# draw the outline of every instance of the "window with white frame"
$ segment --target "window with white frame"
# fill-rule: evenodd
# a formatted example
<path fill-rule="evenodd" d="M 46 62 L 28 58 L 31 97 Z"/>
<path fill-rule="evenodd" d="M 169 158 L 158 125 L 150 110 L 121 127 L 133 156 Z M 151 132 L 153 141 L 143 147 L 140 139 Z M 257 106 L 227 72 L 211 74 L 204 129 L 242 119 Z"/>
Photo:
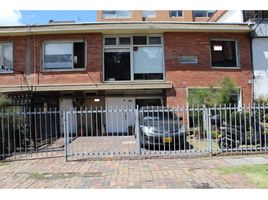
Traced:
<path fill-rule="evenodd" d="M 182 10 L 171 10 L 169 13 L 170 17 L 182 17 Z"/>
<path fill-rule="evenodd" d="M 8 72 L 12 71 L 13 67 L 13 44 L 9 42 L 1 42 L 0 45 L 0 72 Z"/>
<path fill-rule="evenodd" d="M 155 11 L 153 10 L 147 10 L 143 11 L 143 17 L 147 18 L 151 18 L 155 17 Z"/>
<path fill-rule="evenodd" d="M 163 80 L 164 67 L 163 66 L 163 52 L 162 37 L 154 35 L 139 35 L 135 36 L 111 36 L 104 37 L 104 81 L 116 81 L 147 80 Z"/>
<path fill-rule="evenodd" d="M 70 69 L 68 70 L 75 69 L 84 69 L 85 67 L 85 42 L 83 41 L 79 41 L 75 42 L 71 41 L 61 41 L 59 42 L 45 42 L 44 44 L 43 57 L 43 68 L 46 70 L 61 70 Z"/>
<path fill-rule="evenodd" d="M 103 11 L 103 18 L 105 19 L 109 19 L 124 18 L 131 18 L 131 11 L 127 10 L 111 10 L 109 11 Z"/>

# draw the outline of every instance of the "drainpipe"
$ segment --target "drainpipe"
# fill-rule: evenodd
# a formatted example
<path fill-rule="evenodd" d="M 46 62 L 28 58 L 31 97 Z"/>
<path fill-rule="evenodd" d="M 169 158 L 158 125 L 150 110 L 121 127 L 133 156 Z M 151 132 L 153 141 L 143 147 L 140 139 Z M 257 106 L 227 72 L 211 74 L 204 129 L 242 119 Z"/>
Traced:
<path fill-rule="evenodd" d="M 250 58 L 251 68 L 252 73 L 251 80 L 251 103 L 255 102 L 254 101 L 255 96 L 254 91 L 254 78 L 255 80 L 254 73 L 253 58 L 252 42 L 253 42 L 254 35 L 255 33 L 250 32 L 248 35 L 249 40 L 250 44 L 249 43 L 250 48 L 250 52 L 251 60 Z M 249 23 L 248 25 L 251 27 L 249 28 L 251 28 L 253 24 Z M 252 30 L 255 31 L 255 29 Z"/>

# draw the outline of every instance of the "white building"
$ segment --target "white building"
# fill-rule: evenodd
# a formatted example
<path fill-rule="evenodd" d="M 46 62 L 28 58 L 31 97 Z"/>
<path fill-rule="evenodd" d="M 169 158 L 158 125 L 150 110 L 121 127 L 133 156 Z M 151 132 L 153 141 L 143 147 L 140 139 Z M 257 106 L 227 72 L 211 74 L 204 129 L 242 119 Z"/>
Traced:
<path fill-rule="evenodd" d="M 224 13 L 216 22 L 227 23 L 248 22 L 251 26 L 253 30 L 252 35 L 252 61 L 254 78 L 253 82 L 254 86 L 254 99 L 259 99 L 257 98 L 263 97 L 268 98 L 268 11 L 246 11 L 244 12 L 240 10 L 229 10 Z"/>

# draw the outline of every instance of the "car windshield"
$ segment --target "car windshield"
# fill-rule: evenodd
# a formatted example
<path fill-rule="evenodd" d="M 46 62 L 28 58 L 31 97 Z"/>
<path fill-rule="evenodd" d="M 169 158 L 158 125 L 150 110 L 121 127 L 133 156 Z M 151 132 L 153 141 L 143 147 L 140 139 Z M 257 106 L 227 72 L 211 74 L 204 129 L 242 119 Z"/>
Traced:
<path fill-rule="evenodd" d="M 176 113 L 170 112 L 147 112 L 145 111 L 143 115 L 143 119 L 146 120 L 177 120 L 177 118 L 175 114 Z"/>

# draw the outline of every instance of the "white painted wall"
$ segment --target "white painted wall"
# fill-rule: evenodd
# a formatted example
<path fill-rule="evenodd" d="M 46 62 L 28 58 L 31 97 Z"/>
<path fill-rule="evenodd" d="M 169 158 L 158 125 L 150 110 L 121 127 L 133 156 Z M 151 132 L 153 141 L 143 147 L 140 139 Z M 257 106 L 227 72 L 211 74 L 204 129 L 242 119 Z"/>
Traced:
<path fill-rule="evenodd" d="M 254 76 L 255 77 L 254 82 L 254 94 L 255 98 L 262 96 L 268 97 L 268 38 L 253 38 L 252 45 L 252 49 Z"/>
<path fill-rule="evenodd" d="M 216 22 L 227 23 L 242 23 L 243 21 L 243 15 L 242 10 L 229 10 Z"/>

